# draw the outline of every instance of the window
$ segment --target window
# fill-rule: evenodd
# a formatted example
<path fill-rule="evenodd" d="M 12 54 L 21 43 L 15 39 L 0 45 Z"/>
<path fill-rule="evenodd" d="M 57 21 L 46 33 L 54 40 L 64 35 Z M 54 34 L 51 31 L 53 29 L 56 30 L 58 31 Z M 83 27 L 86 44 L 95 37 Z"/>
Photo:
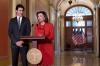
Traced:
<path fill-rule="evenodd" d="M 66 21 L 66 27 L 70 27 L 71 26 L 71 22 L 70 21 Z"/>
<path fill-rule="evenodd" d="M 83 16 L 87 16 L 85 15 L 89 16 L 93 14 L 91 12 L 87 7 L 81 6 L 77 6 L 73 7 L 67 11 L 66 16 L 73 16 L 81 14 Z"/>

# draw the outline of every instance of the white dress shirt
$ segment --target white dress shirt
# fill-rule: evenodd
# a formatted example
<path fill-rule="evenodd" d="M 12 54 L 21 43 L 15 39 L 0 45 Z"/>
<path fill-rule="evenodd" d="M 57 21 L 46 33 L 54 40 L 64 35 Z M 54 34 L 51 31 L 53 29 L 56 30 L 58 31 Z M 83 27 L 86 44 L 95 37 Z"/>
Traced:
<path fill-rule="evenodd" d="M 22 17 L 18 16 L 17 15 L 17 20 L 21 22 L 20 23 L 20 25 L 22 21 Z M 20 17 L 20 20 L 19 19 Z"/>

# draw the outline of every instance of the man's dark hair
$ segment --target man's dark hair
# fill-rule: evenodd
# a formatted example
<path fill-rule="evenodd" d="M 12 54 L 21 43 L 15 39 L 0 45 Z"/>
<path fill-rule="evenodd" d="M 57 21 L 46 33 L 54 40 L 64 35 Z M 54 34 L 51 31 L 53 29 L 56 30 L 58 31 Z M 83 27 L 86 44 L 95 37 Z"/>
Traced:
<path fill-rule="evenodd" d="M 18 8 L 23 8 L 23 12 L 24 10 L 24 6 L 22 4 L 18 4 L 16 7 L 16 10 L 18 10 Z"/>
<path fill-rule="evenodd" d="M 42 13 L 43 14 L 45 18 L 45 22 L 48 22 L 48 17 L 45 11 L 38 11 L 36 14 L 38 18 L 38 14 Z"/>

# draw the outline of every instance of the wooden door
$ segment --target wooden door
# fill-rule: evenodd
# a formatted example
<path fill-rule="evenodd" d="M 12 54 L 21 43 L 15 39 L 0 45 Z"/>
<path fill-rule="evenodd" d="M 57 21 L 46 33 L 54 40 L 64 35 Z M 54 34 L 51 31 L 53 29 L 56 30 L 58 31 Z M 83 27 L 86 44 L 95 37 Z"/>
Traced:
<path fill-rule="evenodd" d="M 9 3 L 8 5 L 9 1 L 10 0 L 0 0 L 0 60 L 7 58 L 8 58 L 8 15 L 9 13 L 8 14 L 9 10 Z"/>
<path fill-rule="evenodd" d="M 65 38 L 65 50 L 73 50 L 71 49 L 75 48 L 76 44 L 74 43 L 72 37 L 73 39 L 73 31 L 76 30 L 76 31 L 79 30 L 81 31 L 81 29 L 84 34 L 84 38 L 83 41 L 85 41 L 85 42 L 81 44 L 77 44 L 77 46 L 80 46 L 81 45 L 85 47 L 84 49 L 91 50 L 93 50 L 93 17 L 91 16 L 84 16 L 84 18 L 81 24 L 78 25 L 78 22 L 72 21 L 72 17 L 65 17 L 64 28 L 65 26 L 65 36 L 64 34 Z M 79 39 L 76 41 L 80 41 L 80 39 Z M 77 39 L 76 37 L 75 41 Z M 78 36 L 78 38 L 79 38 L 79 37 Z"/>

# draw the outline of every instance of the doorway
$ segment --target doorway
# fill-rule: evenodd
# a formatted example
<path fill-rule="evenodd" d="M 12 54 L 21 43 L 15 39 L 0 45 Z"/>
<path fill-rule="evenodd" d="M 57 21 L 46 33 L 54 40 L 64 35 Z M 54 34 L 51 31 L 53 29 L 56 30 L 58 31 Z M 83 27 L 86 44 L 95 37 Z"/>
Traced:
<path fill-rule="evenodd" d="M 84 49 L 88 50 L 93 51 L 93 14 L 92 10 L 88 7 L 83 5 L 76 5 L 78 6 L 74 6 L 70 8 L 65 12 L 64 21 L 64 30 L 65 34 L 64 32 L 65 35 L 64 36 L 65 40 L 64 45 L 64 50 L 84 50 Z"/>

